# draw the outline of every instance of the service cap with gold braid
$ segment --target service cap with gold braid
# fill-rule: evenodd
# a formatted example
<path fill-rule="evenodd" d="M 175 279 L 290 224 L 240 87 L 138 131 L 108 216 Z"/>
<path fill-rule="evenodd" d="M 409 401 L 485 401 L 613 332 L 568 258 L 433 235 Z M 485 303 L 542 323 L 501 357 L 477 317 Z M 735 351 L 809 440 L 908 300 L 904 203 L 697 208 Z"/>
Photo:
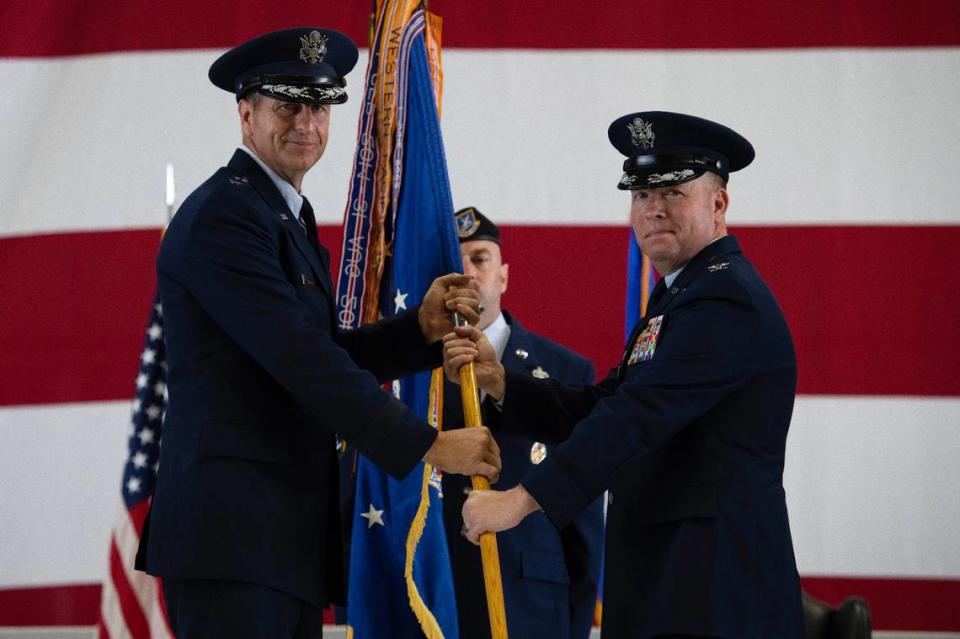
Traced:
<path fill-rule="evenodd" d="M 305 27 L 276 31 L 259 36 L 229 50 L 213 63 L 209 71 L 209 78 L 214 85 L 236 95 L 237 101 L 254 91 L 277 100 L 310 104 L 340 104 L 347 100 L 345 75 L 352 70 L 358 59 L 358 48 L 346 35 L 330 29 Z"/>
<path fill-rule="evenodd" d="M 617 187 L 622 190 L 654 189 L 691 181 L 710 171 L 727 181 L 730 172 L 739 170 L 750 164 L 755 156 L 754 148 L 744 137 L 726 126 L 701 118 L 684 114 L 659 111 L 649 111 L 629 114 L 616 119 L 607 130 L 610 143 L 628 158 L 623 165 L 624 173 Z"/>
<path fill-rule="evenodd" d="M 455 216 L 457 231 L 460 243 L 478 240 L 488 240 L 500 245 L 500 232 L 497 226 L 474 207 L 466 207 L 456 212 Z"/>

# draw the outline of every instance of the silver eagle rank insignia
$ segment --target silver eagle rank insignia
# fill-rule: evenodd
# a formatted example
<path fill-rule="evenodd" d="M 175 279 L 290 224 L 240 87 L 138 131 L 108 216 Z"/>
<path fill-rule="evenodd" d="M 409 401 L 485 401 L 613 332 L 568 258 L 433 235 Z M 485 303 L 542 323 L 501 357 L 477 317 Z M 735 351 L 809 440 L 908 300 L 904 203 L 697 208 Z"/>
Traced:
<path fill-rule="evenodd" d="M 642 150 L 651 149 L 654 145 L 656 136 L 654 132 L 652 123 L 647 122 L 638 117 L 631 122 L 627 126 L 631 133 L 631 142 Z"/>
<path fill-rule="evenodd" d="M 710 272 L 715 272 L 727 269 L 730 265 L 730 262 L 721 262 L 717 263 L 711 264 L 706 269 Z"/>
<path fill-rule="evenodd" d="M 327 37 L 323 35 L 318 31 L 314 30 L 305 37 L 300 37 L 301 47 L 299 51 L 299 58 L 303 61 L 312 64 L 317 64 L 322 62 L 327 52 Z"/>

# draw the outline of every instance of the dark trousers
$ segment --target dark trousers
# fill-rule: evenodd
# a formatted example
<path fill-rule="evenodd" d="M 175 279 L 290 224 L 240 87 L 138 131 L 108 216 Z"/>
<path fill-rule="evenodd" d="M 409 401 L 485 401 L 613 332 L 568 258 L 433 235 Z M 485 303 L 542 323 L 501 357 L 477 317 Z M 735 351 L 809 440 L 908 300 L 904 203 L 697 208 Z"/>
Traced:
<path fill-rule="evenodd" d="M 177 639 L 322 639 L 322 610 L 287 594 L 261 585 L 221 580 L 163 579 L 163 590 L 172 631 Z"/>

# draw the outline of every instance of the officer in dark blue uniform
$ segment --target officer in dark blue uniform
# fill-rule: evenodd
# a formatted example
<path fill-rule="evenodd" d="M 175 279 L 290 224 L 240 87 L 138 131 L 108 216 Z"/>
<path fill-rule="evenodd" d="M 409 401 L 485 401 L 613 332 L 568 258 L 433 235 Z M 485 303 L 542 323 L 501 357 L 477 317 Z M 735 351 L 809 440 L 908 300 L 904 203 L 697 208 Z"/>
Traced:
<path fill-rule="evenodd" d="M 541 512 L 526 518 L 519 526 L 497 537 L 509 635 L 513 639 L 587 639 L 592 628 L 602 551 L 603 505 L 599 498 L 575 517 L 570 524 L 559 531 Z M 457 211 L 456 218 L 465 273 L 478 281 L 483 312 L 476 326 L 486 334 L 503 366 L 531 378 L 551 378 L 573 384 L 592 384 L 596 376 L 592 362 L 568 349 L 525 329 L 514 317 L 501 309 L 501 296 L 507 289 L 509 269 L 502 259 L 500 230 L 473 206 Z M 461 510 L 470 486 L 469 478 L 456 475 L 443 475 L 444 517 L 456 591 L 460 639 L 487 639 L 491 638 L 479 549 L 463 537 Z M 503 458 L 498 489 L 514 487 L 528 470 L 549 458 L 554 447 L 519 433 L 495 435 Z M 444 396 L 444 429 L 463 428 L 464 420 L 459 388 L 448 381 Z"/>
<path fill-rule="evenodd" d="M 164 237 L 157 262 L 158 286 L 164 315 L 169 394 L 157 485 L 136 565 L 161 578 L 171 625 L 178 639 L 320 637 L 321 607 L 344 600 L 335 444 L 336 432 L 397 478 L 424 459 L 448 471 L 496 475 L 499 454 L 489 432 L 438 433 L 380 387 L 379 383 L 440 364 L 439 338 L 450 329 L 449 311 L 456 309 L 476 321 L 479 293 L 464 275 L 444 276 L 433 283 L 421 306 L 391 321 L 348 332 L 337 331 L 328 252 L 317 241 L 315 217 L 309 203 L 299 192 L 303 175 L 319 160 L 326 144 L 331 105 L 346 101 L 344 77 L 357 61 L 357 49 L 348 38 L 334 31 L 305 28 L 269 33 L 228 51 L 211 66 L 210 79 L 217 86 L 236 94 L 244 144 L 227 163 L 186 199 Z"/>
<path fill-rule="evenodd" d="M 752 162 L 755 153 L 747 140 L 727 127 L 689 115 L 644 111 L 619 118 L 609 128 L 610 140 L 627 158 L 619 188 L 632 191 L 631 224 L 640 247 L 664 277 L 653 292 L 647 312 L 627 342 L 618 373 L 597 386 L 574 386 L 536 379 L 497 366 L 489 345 L 475 328 L 459 330 L 461 337 L 447 337 L 447 372 L 479 355 L 478 382 L 503 409 L 499 429 L 524 428 L 534 437 L 546 439 L 565 427 L 570 437 L 508 492 L 474 491 L 463 508 L 468 538 L 475 540 L 481 531 L 508 529 L 539 508 L 560 528 L 606 489 L 611 490 L 606 533 L 603 635 L 610 637 L 702 637 L 800 639 L 803 635 L 801 599 L 782 482 L 785 444 L 795 396 L 796 360 L 787 324 L 773 295 L 726 228 L 728 175 Z"/>

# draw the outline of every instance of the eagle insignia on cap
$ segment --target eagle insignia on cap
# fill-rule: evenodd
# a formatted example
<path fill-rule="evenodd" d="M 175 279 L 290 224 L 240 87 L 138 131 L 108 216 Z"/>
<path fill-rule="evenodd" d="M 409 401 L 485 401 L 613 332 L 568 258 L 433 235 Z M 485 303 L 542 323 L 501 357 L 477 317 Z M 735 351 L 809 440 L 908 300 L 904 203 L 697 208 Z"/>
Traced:
<path fill-rule="evenodd" d="M 471 236 L 480 228 L 480 223 L 475 214 L 475 209 L 471 207 L 460 211 L 456 216 L 457 233 L 459 238 L 466 238 Z"/>
<path fill-rule="evenodd" d="M 627 126 L 631 133 L 631 140 L 633 144 L 643 150 L 653 148 L 656 136 L 653 130 L 653 124 L 645 121 L 639 117 L 634 119 L 632 123 L 629 122 Z"/>
<path fill-rule="evenodd" d="M 299 51 L 299 59 L 314 65 L 322 62 L 327 52 L 327 37 L 323 35 L 318 31 L 314 30 L 305 37 L 300 36 L 301 47 Z"/>

